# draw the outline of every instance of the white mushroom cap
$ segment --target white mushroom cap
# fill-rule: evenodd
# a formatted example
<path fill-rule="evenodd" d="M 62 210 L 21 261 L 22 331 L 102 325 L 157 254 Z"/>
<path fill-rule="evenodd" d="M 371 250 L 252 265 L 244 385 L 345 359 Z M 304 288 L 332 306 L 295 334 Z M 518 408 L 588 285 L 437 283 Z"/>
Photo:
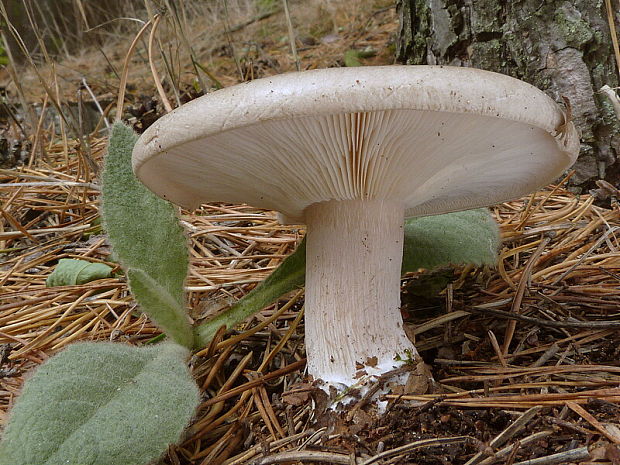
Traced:
<path fill-rule="evenodd" d="M 245 203 L 282 212 L 289 220 L 304 222 L 304 209 L 313 204 L 329 200 L 382 199 L 404 203 L 406 216 L 436 214 L 488 205 L 517 198 L 555 179 L 575 161 L 579 147 L 578 134 L 555 102 L 543 92 L 526 83 L 504 75 L 471 68 L 432 66 L 386 66 L 324 69 L 274 76 L 219 90 L 188 103 L 159 119 L 141 136 L 133 152 L 134 172 L 151 190 L 170 201 L 189 208 L 211 201 Z"/>

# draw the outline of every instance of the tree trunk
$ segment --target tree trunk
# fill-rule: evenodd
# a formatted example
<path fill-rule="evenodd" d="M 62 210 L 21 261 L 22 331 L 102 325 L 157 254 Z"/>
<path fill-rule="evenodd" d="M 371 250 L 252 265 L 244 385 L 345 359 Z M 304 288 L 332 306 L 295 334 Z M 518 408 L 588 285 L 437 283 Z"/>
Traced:
<path fill-rule="evenodd" d="M 615 60 L 604 0 L 510 0 L 398 0 L 401 23 L 398 51 L 399 62 L 410 64 L 439 64 L 474 67 L 507 74 L 530 83 L 544 90 L 559 102 L 568 99 L 574 120 L 582 134 L 582 146 L 580 158 L 575 167 L 576 173 L 572 180 L 573 184 L 591 187 L 594 180 L 603 179 L 616 184 L 620 181 L 620 162 L 616 161 L 620 155 L 620 125 L 611 103 L 599 89 L 606 84 L 613 88 L 618 87 L 618 70 Z M 620 15 L 616 12 L 616 25 L 620 20 Z"/>

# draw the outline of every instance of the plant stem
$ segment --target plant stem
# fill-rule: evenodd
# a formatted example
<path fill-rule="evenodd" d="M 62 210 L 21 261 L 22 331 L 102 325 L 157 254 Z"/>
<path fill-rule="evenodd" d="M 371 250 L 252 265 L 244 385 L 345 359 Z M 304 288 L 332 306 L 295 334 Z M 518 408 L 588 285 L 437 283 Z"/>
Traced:
<path fill-rule="evenodd" d="M 211 341 L 220 327 L 225 326 L 230 329 L 261 309 L 271 304 L 283 295 L 304 285 L 305 271 L 305 241 L 302 241 L 294 253 L 285 259 L 277 269 L 253 290 L 229 309 L 212 319 L 195 328 L 195 340 L 198 348 L 206 347 Z"/>

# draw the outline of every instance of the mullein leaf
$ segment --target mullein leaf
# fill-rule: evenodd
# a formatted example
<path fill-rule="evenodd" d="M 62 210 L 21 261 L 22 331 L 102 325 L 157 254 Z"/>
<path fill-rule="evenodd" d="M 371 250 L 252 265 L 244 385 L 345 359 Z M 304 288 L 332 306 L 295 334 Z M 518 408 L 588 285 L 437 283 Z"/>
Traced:
<path fill-rule="evenodd" d="M 185 348 L 171 343 L 137 348 L 122 343 L 76 343 L 43 363 L 25 383 L 23 391 L 11 411 L 0 448 L 0 465 L 144 465 L 161 456 L 169 444 L 179 441 L 199 402 L 199 391 L 186 366 L 189 353 Z"/>
<path fill-rule="evenodd" d="M 113 126 L 102 178 L 102 213 L 105 230 L 109 237 L 113 252 L 125 270 L 131 269 L 148 277 L 160 291 L 143 286 L 132 291 L 142 310 L 146 313 L 175 341 L 189 347 L 193 338 L 191 326 L 186 315 L 184 285 L 188 270 L 188 254 L 187 241 L 177 216 L 176 208 L 147 189 L 134 175 L 131 164 L 131 156 L 137 137 L 131 128 L 119 122 Z M 175 305 L 159 305 L 163 292 L 171 298 Z"/>
<path fill-rule="evenodd" d="M 60 259 L 53 272 L 48 277 L 46 281 L 46 286 L 50 287 L 76 285 L 81 285 L 96 280 L 110 277 L 113 269 L 109 266 L 102 263 L 95 263 L 84 260 L 72 259 Z"/>

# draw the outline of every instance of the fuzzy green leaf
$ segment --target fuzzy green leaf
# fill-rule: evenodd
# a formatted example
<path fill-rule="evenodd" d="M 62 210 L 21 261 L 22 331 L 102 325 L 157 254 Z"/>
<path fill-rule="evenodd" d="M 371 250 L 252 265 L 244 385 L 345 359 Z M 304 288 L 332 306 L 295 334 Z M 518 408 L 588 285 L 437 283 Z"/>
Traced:
<path fill-rule="evenodd" d="M 408 219 L 404 227 L 405 235 L 402 272 L 416 271 L 420 268 L 432 269 L 440 266 L 464 264 L 470 264 L 479 265 L 496 263 L 500 240 L 499 229 L 488 209 L 477 209 L 432 216 Z"/>
<path fill-rule="evenodd" d="M 142 307 L 150 310 L 149 314 L 159 326 L 166 329 L 166 334 L 174 340 L 186 347 L 193 347 L 193 333 L 186 330 L 189 324 L 189 320 L 184 308 L 180 306 L 170 294 L 146 273 L 142 270 L 138 269 L 128 268 L 127 273 L 128 281 L 133 294 Z"/>
<path fill-rule="evenodd" d="M 207 345 L 221 326 L 231 328 L 263 308 L 277 300 L 281 296 L 304 285 L 305 275 L 305 237 L 292 255 L 286 258 L 262 283 L 224 312 L 196 328 L 195 335 L 198 346 L 202 347 Z"/>
<path fill-rule="evenodd" d="M 94 280 L 107 278 L 111 276 L 112 270 L 110 266 L 100 263 L 93 263 L 85 260 L 69 259 L 61 259 L 53 271 L 48 277 L 46 281 L 46 286 L 50 287 L 74 285 L 79 285 L 87 283 Z"/>
<path fill-rule="evenodd" d="M 499 229 L 489 211 L 485 209 L 480 209 L 434 216 L 406 219 L 404 228 L 405 234 L 402 273 L 424 268 L 430 269 L 451 264 L 491 264 L 496 262 L 499 245 Z M 295 252 L 285 259 L 282 263 L 265 281 L 223 313 L 196 328 L 196 339 L 199 346 L 207 345 L 221 326 L 232 327 L 289 292 L 304 285 L 305 279 L 306 248 L 304 238 Z"/>
<path fill-rule="evenodd" d="M 102 213 L 104 225 L 114 252 L 125 269 L 141 270 L 177 303 L 173 312 L 171 306 L 149 306 L 146 301 L 141 301 L 142 295 L 134 294 L 143 311 L 149 315 L 163 330 L 181 344 L 185 344 L 192 339 L 192 331 L 187 319 L 184 315 L 185 298 L 183 285 L 188 271 L 188 257 L 187 242 L 178 220 L 175 208 L 168 202 L 158 197 L 145 187 L 134 175 L 131 165 L 131 154 L 137 138 L 132 129 L 121 123 L 116 123 L 112 130 L 102 178 Z M 167 324 L 174 320 L 173 327 Z M 177 337 L 182 333 L 184 337 Z"/>
<path fill-rule="evenodd" d="M 360 60 L 360 56 L 359 51 L 352 49 L 345 51 L 344 56 L 344 63 L 346 67 L 357 67 L 362 66 L 362 64 Z"/>
<path fill-rule="evenodd" d="M 199 403 L 199 391 L 185 364 L 189 352 L 177 344 L 164 344 L 138 348 L 122 344 L 104 343 L 78 343 L 71 346 L 42 364 L 25 384 L 23 391 L 11 412 L 0 448 L 0 465 L 144 465 L 162 455 L 170 443 L 177 442 Z"/>
<path fill-rule="evenodd" d="M 371 48 L 366 48 L 361 50 L 351 49 L 345 51 L 344 56 L 344 63 L 346 67 L 356 67 L 363 66 L 361 59 L 375 56 L 377 52 Z"/>

